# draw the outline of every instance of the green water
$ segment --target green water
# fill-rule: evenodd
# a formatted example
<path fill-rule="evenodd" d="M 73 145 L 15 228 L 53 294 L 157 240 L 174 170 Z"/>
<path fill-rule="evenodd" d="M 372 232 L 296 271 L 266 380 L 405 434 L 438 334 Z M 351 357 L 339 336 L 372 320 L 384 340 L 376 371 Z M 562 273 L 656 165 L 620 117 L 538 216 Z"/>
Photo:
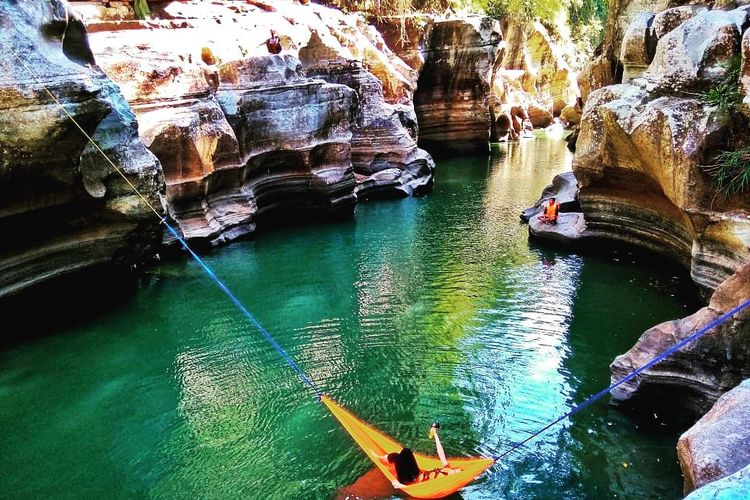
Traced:
<path fill-rule="evenodd" d="M 518 223 L 518 212 L 534 201 L 553 175 L 568 168 L 570 160 L 562 142 L 538 139 L 504 147 L 491 159 L 467 159 L 439 162 L 436 189 L 427 197 L 362 204 L 354 220 L 265 231 L 254 240 L 235 243 L 207 255 L 207 261 L 308 373 L 326 391 L 361 416 L 419 451 L 433 450 L 426 434 L 433 419 L 441 420 L 443 442 L 450 455 L 469 455 L 503 450 L 609 383 L 608 364 L 652 324 L 685 315 L 695 305 L 686 275 L 668 265 L 622 249 L 586 256 L 528 243 L 526 227 Z M 0 498 L 331 498 L 372 466 L 293 373 L 191 261 L 168 262 L 131 288 L 114 281 L 88 294 L 68 290 L 12 308 L 7 324 L 50 324 L 4 332 L 0 360 Z M 460 494 L 466 499 L 527 498 L 680 498 L 681 479 L 675 456 L 676 431 L 658 425 L 645 428 L 605 404 L 597 404 L 514 454 Z"/>

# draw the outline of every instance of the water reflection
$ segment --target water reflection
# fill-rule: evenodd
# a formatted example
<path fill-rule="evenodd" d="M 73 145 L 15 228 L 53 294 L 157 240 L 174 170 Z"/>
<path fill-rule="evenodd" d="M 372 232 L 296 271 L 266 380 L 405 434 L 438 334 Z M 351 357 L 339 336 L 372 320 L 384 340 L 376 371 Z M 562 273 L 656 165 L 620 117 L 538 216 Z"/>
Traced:
<path fill-rule="evenodd" d="M 647 326 L 685 314 L 686 303 L 680 290 L 688 278 L 665 267 L 650 268 L 625 251 L 587 257 L 530 243 L 517 215 L 534 201 L 553 176 L 570 166 L 564 143 L 538 139 L 500 146 L 491 158 L 440 161 L 435 192 L 423 198 L 361 204 L 356 219 L 328 225 L 301 226 L 267 232 L 255 240 L 237 243 L 206 256 L 209 264 L 321 388 L 369 422 L 418 451 L 435 450 L 426 433 L 432 420 L 441 421 L 443 443 L 450 455 L 490 454 L 506 449 L 608 383 L 608 363 L 628 347 Z M 63 491 L 77 497 L 330 498 L 347 485 L 371 480 L 372 465 L 275 352 L 219 292 L 210 287 L 197 266 L 185 261 L 167 264 L 130 299 L 84 324 L 61 327 L 57 335 L 0 351 L 0 420 L 6 445 L 0 457 L 0 498 L 49 497 Z M 461 494 L 465 498 L 605 498 L 653 493 L 666 498 L 679 496 L 680 482 L 674 464 L 674 437 L 645 432 L 605 405 L 594 406 L 515 453 Z M 81 471 L 97 471 L 81 481 Z"/>

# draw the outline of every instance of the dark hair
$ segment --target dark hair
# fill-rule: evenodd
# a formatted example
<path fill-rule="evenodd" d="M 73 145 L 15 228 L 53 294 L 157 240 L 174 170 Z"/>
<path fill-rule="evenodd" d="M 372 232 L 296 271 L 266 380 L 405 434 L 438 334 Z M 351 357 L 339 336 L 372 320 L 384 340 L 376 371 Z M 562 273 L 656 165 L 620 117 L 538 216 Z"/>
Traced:
<path fill-rule="evenodd" d="M 400 483 L 405 484 L 413 483 L 419 476 L 420 471 L 413 453 L 409 448 L 403 448 L 397 456 L 395 460 L 395 466 L 397 478 Z"/>
<path fill-rule="evenodd" d="M 394 452 L 387 454 L 387 461 L 390 463 L 395 463 L 397 460 L 399 456 L 399 454 L 395 452 Z"/>

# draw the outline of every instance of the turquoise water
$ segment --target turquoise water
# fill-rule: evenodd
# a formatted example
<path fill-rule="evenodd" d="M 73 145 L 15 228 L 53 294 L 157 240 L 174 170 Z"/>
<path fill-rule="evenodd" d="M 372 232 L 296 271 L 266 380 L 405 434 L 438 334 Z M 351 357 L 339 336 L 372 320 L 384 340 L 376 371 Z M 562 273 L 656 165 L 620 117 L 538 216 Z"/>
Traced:
<path fill-rule="evenodd" d="M 419 451 L 433 450 L 426 434 L 433 419 L 442 422 L 442 441 L 450 456 L 500 452 L 609 383 L 608 364 L 652 324 L 684 315 L 696 306 L 687 275 L 669 265 L 624 249 L 582 255 L 531 243 L 517 213 L 534 201 L 553 175 L 570 167 L 563 142 L 538 139 L 500 147 L 492 158 L 439 161 L 435 191 L 426 197 L 362 204 L 354 220 L 276 229 L 214 251 L 205 259 L 323 389 L 363 418 Z M 370 463 L 277 354 L 189 260 L 166 263 L 130 288 L 113 279 L 88 294 L 62 290 L 4 312 L 24 322 L 28 328 L 5 333 L 0 355 L 0 498 L 331 498 L 371 469 Z M 455 498 L 680 498 L 681 479 L 674 449 L 678 432 L 656 420 L 645 428 L 601 402 L 508 457 Z"/>

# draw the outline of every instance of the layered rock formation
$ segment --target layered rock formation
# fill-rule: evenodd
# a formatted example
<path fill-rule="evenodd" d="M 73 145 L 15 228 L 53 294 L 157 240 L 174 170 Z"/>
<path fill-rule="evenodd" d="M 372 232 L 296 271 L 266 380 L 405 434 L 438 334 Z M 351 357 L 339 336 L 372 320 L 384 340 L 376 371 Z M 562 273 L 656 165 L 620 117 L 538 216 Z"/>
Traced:
<path fill-rule="evenodd" d="M 515 109 L 521 110 L 534 127 L 547 127 L 558 115 L 568 125 L 579 123 L 581 109 L 575 104 L 579 93 L 575 72 L 566 63 L 561 44 L 553 40 L 546 28 L 540 23 L 508 23 L 506 38 L 502 35 L 499 24 L 487 18 L 438 19 L 424 14 L 404 17 L 377 19 L 377 25 L 389 47 L 420 75 L 415 100 L 420 128 L 420 143 L 432 152 L 452 154 L 467 152 L 483 153 L 488 150 L 487 140 L 502 140 L 511 128 L 522 130 L 522 124 L 514 125 Z"/>
<path fill-rule="evenodd" d="M 737 387 L 723 395 L 710 410 L 692 427 L 680 437 L 677 447 L 678 456 L 685 481 L 685 490 L 686 494 L 709 483 L 738 472 L 745 467 L 750 467 L 750 412 L 750 378 Z"/>
<path fill-rule="evenodd" d="M 612 391 L 612 401 L 617 404 L 627 406 L 647 405 L 652 411 L 673 413 L 688 411 L 697 416 L 706 412 L 716 401 L 720 395 L 739 384 L 750 372 L 750 312 L 746 309 L 730 320 L 712 330 L 663 361 L 645 371 L 635 379 L 624 384 Z M 685 318 L 660 324 L 646 331 L 632 349 L 615 359 L 610 368 L 613 382 L 621 379 L 626 375 L 727 312 L 750 299 L 750 263 L 746 265 L 720 285 L 713 294 L 708 306 Z"/>
<path fill-rule="evenodd" d="M 0 297 L 72 272 L 110 263 L 133 264 L 148 258 L 160 241 L 158 220 L 125 181 L 93 147 L 47 92 L 51 93 L 115 163 L 120 166 L 128 181 L 135 185 L 157 210 L 162 210 L 160 197 L 163 183 L 159 162 L 138 140 L 136 120 L 118 88 L 100 71 L 91 65 L 93 60 L 84 26 L 62 1 L 27 1 L 0 3 L 0 181 L 3 203 L 0 212 L 0 229 L 4 232 L 0 249 Z"/>
<path fill-rule="evenodd" d="M 489 108 L 489 98 L 494 66 L 502 37 L 498 23 L 487 18 L 476 17 L 465 20 L 447 20 L 435 22 L 430 29 L 429 42 L 425 44 L 425 62 L 420 74 L 414 101 L 420 129 L 419 143 L 427 150 L 446 154 L 477 153 L 489 153 L 490 124 L 492 120 Z"/>
<path fill-rule="evenodd" d="M 343 60 L 333 47 L 327 45 L 314 33 L 307 45 L 300 50 L 300 58 L 308 76 L 315 76 L 333 82 L 345 85 L 356 91 L 359 98 L 353 121 L 352 152 L 351 160 L 357 181 L 356 191 L 359 198 L 401 195 L 407 196 L 422 193 L 431 188 L 433 180 L 434 162 L 427 152 L 417 147 L 418 127 L 413 105 L 387 102 L 381 81 L 363 67 L 360 62 Z"/>
<path fill-rule="evenodd" d="M 727 70 L 727 61 L 739 51 L 740 27 L 744 25 L 747 14 L 743 8 L 732 12 L 707 11 L 698 13 L 658 40 L 653 59 L 642 76 L 630 85 L 609 86 L 593 93 L 586 105 L 573 167 L 581 187 L 579 196 L 589 231 L 596 236 L 617 239 L 644 246 L 672 256 L 689 267 L 694 281 L 704 289 L 712 290 L 750 258 L 750 221 L 747 216 L 750 205 L 742 195 L 727 200 L 717 195 L 714 185 L 702 166 L 710 163 L 716 150 L 724 147 L 735 123 L 723 112 L 706 104 L 697 93 L 721 81 Z"/>
<path fill-rule="evenodd" d="M 411 70 L 405 63 L 392 61 L 376 31 L 359 17 L 316 5 L 305 6 L 291 2 L 227 2 L 220 3 L 180 2 L 153 11 L 158 20 L 115 23 L 97 20 L 95 11 L 88 17 L 93 49 L 99 64 L 121 87 L 141 121 L 140 136 L 164 164 L 170 213 L 186 237 L 215 244 L 253 231 L 256 216 L 274 208 L 291 208 L 330 214 L 351 213 L 358 194 L 410 195 L 430 187 L 434 165 L 429 155 L 416 147 L 416 124 L 411 103 Z M 263 42 L 270 28 L 281 34 L 283 55 L 267 55 Z M 304 67 L 295 56 L 303 53 Z"/>

